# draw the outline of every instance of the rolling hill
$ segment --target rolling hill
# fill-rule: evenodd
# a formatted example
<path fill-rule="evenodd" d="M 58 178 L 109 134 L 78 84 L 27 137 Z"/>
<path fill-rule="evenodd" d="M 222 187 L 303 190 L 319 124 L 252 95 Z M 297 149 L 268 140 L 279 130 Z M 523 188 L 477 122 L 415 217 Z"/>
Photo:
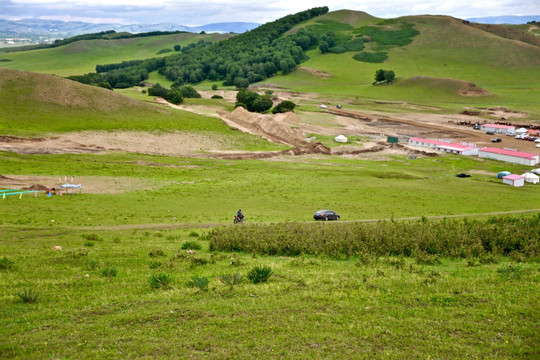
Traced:
<path fill-rule="evenodd" d="M 174 45 L 181 45 L 182 47 L 201 40 L 214 42 L 230 38 L 233 34 L 208 34 L 180 33 L 178 34 L 105 40 L 106 39 L 77 41 L 66 45 L 55 48 L 5 53 L 0 49 L 0 68 L 6 68 L 64 76 L 76 75 L 85 73 L 94 72 L 96 64 L 115 63 L 130 60 L 137 60 L 158 57 L 163 57 L 172 53 L 169 52 L 158 53 L 166 48 L 172 51 Z"/>
<path fill-rule="evenodd" d="M 161 107 L 118 94 L 113 91 L 87 85 L 54 76 L 6 69 L 0 69 L 0 132 L 5 135 L 32 136 L 45 133 L 58 133 L 85 130 L 114 130 L 171 131 L 176 130 L 200 132 L 201 131 L 226 132 L 227 128 L 217 119 L 196 115 L 188 112 Z"/>
<path fill-rule="evenodd" d="M 382 31 L 399 31 L 406 26 L 412 26 L 419 34 L 411 38 L 411 43 L 403 45 L 391 45 L 376 41 L 365 42 L 364 50 L 322 54 L 317 48 L 306 52 L 310 58 L 301 65 L 314 71 L 296 71 L 286 76 L 279 76 L 265 80 L 266 84 L 303 92 L 313 92 L 334 98 L 349 98 L 362 97 L 370 99 L 382 99 L 424 102 L 474 104 L 482 105 L 497 104 L 524 107 L 538 116 L 540 111 L 534 99 L 540 89 L 540 85 L 536 79 L 540 78 L 540 46 L 525 42 L 511 36 L 503 37 L 491 31 L 484 30 L 458 19 L 444 16 L 412 16 L 388 20 L 378 19 L 361 12 L 341 11 L 327 14 L 302 24 L 291 30 L 323 28 L 335 32 L 336 38 L 353 39 L 359 36 L 359 32 L 368 27 L 378 28 Z M 456 80 L 473 83 L 489 92 L 491 96 L 476 97 L 461 96 L 451 87 L 445 86 L 433 92 L 434 82 L 425 82 L 424 91 L 419 91 L 418 82 L 414 85 L 405 83 L 400 86 L 372 86 L 375 70 L 382 69 L 393 69 L 397 75 L 396 85 L 413 76 Z M 366 52 L 386 52 L 386 60 L 378 63 L 360 62 L 353 59 L 356 54 Z M 317 72 L 328 74 L 324 77 L 312 75 Z"/>

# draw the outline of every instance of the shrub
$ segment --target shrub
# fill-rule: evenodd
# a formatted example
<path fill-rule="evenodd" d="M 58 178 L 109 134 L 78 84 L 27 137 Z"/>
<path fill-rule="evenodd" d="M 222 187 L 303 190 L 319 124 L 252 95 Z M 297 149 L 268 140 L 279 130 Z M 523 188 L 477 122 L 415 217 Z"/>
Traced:
<path fill-rule="evenodd" d="M 296 105 L 291 101 L 285 100 L 276 105 L 272 111 L 272 113 L 276 114 L 277 113 L 284 113 L 293 111 Z"/>
<path fill-rule="evenodd" d="M 161 267 L 162 263 L 158 261 L 151 261 L 149 265 L 150 270 L 151 269 L 155 269 Z"/>
<path fill-rule="evenodd" d="M 8 258 L 4 256 L 3 256 L 1 257 L 0 258 L 0 270 L 8 270 L 12 268 L 14 263 L 13 261 Z"/>
<path fill-rule="evenodd" d="M 218 86 L 215 84 L 213 84 L 211 88 L 213 89 L 211 90 L 215 90 L 214 91 L 218 89 Z"/>
<path fill-rule="evenodd" d="M 268 266 L 262 265 L 264 266 L 258 266 L 254 267 L 248 272 L 247 277 L 253 284 L 263 283 L 267 281 L 273 273 L 272 268 Z"/>
<path fill-rule="evenodd" d="M 84 246 L 89 247 L 91 247 L 95 245 L 94 243 L 90 241 L 86 241 L 84 244 Z"/>
<path fill-rule="evenodd" d="M 157 289 L 164 289 L 169 288 L 172 281 L 173 280 L 171 276 L 167 274 L 163 273 L 159 273 L 157 274 L 153 274 L 148 280 L 149 283 L 152 288 Z"/>
<path fill-rule="evenodd" d="M 188 286 L 193 287 L 197 287 L 199 290 L 204 291 L 208 290 L 209 280 L 207 277 L 200 277 L 196 275 L 195 274 L 189 282 L 188 281 Z"/>
<path fill-rule="evenodd" d="M 361 52 L 353 56 L 353 59 L 358 61 L 372 63 L 380 63 L 384 62 L 387 58 L 388 57 L 386 52 L 385 52 L 379 51 L 381 52 Z"/>
<path fill-rule="evenodd" d="M 167 49 L 162 49 L 157 52 L 156 54 L 162 54 L 170 52 L 174 51 L 173 50 L 169 48 L 165 48 Z"/>
<path fill-rule="evenodd" d="M 203 247 L 196 241 L 187 241 L 182 244 L 181 249 L 186 250 L 199 250 Z"/>
<path fill-rule="evenodd" d="M 223 96 L 219 95 L 214 95 L 210 98 L 213 99 L 223 99 Z"/>
<path fill-rule="evenodd" d="M 193 231 L 192 230 L 189 234 L 190 237 L 199 237 L 199 234 L 197 232 Z"/>
<path fill-rule="evenodd" d="M 39 297 L 39 293 L 30 288 L 26 289 L 26 288 L 21 291 L 17 293 L 18 297 L 25 303 L 36 303 Z"/>
<path fill-rule="evenodd" d="M 106 267 L 101 270 L 101 276 L 110 278 L 112 277 L 116 277 L 118 273 L 118 271 L 116 267 L 109 265 L 106 266 Z"/>

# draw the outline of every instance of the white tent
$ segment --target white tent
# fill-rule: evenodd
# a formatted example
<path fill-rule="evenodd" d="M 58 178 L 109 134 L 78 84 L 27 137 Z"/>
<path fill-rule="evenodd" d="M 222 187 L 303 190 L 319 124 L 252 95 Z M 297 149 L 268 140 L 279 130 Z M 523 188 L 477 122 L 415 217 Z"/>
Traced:
<path fill-rule="evenodd" d="M 536 169 L 531 170 L 531 172 L 537 175 L 540 175 L 540 168 Z"/>
<path fill-rule="evenodd" d="M 339 135 L 334 138 L 334 139 L 336 142 L 347 143 L 348 141 L 347 137 L 346 137 L 343 135 Z"/>
<path fill-rule="evenodd" d="M 520 128 L 514 131 L 517 133 L 526 133 L 529 131 L 525 128 Z"/>
<path fill-rule="evenodd" d="M 540 177 L 530 172 L 527 172 L 521 176 L 524 176 L 525 178 L 525 182 L 536 184 L 538 184 L 540 181 Z"/>

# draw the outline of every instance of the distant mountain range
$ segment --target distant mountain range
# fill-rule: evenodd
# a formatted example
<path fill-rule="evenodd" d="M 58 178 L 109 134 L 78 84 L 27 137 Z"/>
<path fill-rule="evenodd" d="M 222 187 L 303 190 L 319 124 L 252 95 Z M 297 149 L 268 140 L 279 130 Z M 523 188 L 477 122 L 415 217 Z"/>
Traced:
<path fill-rule="evenodd" d="M 257 23 L 241 22 L 232 22 L 208 24 L 202 26 L 192 27 L 171 23 L 149 24 L 133 24 L 129 25 L 113 24 L 97 24 L 81 22 L 68 22 L 51 20 L 27 19 L 16 21 L 4 20 L 0 19 L 0 46 L 6 45 L 29 44 L 52 42 L 57 39 L 62 39 L 83 34 L 112 30 L 119 32 L 139 33 L 157 31 L 182 31 L 198 33 L 202 31 L 209 32 L 232 33 L 243 33 L 261 25 Z"/>
<path fill-rule="evenodd" d="M 530 15 L 524 16 L 510 15 L 505 16 L 480 17 L 464 19 L 473 22 L 487 24 L 513 24 L 511 25 L 525 24 L 528 22 L 535 21 L 540 23 L 540 15 Z"/>

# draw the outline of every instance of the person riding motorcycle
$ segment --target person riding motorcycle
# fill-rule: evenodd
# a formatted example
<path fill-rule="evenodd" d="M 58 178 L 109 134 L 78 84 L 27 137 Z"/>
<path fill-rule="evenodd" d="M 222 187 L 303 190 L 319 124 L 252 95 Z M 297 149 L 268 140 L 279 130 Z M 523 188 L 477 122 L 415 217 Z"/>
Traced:
<path fill-rule="evenodd" d="M 242 209 L 239 209 L 236 216 L 235 215 L 234 221 L 235 223 L 239 223 L 244 221 L 244 216 L 241 210 Z"/>

